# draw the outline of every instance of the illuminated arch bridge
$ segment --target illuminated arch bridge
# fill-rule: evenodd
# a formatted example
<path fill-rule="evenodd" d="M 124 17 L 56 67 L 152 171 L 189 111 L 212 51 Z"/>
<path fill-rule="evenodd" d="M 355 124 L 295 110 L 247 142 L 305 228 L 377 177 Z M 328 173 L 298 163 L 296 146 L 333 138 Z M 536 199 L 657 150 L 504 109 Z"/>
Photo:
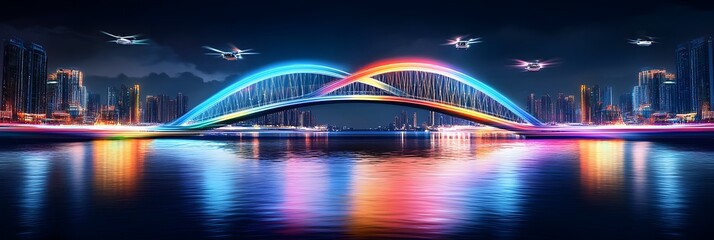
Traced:
<path fill-rule="evenodd" d="M 348 102 L 374 102 L 405 105 L 441 112 L 482 124 L 513 131 L 520 131 L 542 126 L 541 122 L 519 107 L 500 93 L 482 82 L 467 75 L 430 60 L 412 58 L 384 61 L 368 66 L 352 74 L 333 68 L 320 65 L 296 64 L 272 68 L 246 77 L 215 94 L 175 121 L 163 127 L 185 130 L 214 128 L 277 111 L 309 105 Z"/>

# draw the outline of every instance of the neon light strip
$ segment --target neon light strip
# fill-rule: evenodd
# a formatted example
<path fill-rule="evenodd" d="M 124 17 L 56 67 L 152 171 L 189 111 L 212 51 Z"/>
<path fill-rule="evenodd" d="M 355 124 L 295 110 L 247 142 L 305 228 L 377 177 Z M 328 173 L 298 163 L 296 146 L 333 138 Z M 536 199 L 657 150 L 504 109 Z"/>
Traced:
<path fill-rule="evenodd" d="M 172 123 L 166 126 L 183 126 L 189 128 L 204 128 L 220 122 L 224 122 L 232 118 L 238 118 L 246 115 L 234 113 L 221 116 L 195 123 L 190 122 L 205 111 L 215 106 L 223 100 L 239 91 L 259 82 L 267 79 L 289 74 L 306 73 L 326 75 L 341 79 L 328 83 L 313 93 L 308 94 L 299 99 L 285 101 L 284 106 L 296 106 L 318 102 L 329 98 L 320 98 L 336 90 L 356 82 L 360 82 L 386 91 L 400 97 L 407 96 L 396 88 L 373 78 L 373 76 L 392 72 L 407 71 L 418 71 L 439 74 L 466 84 L 480 91 L 498 102 L 518 116 L 534 126 L 543 126 L 541 122 L 520 108 L 493 88 L 467 75 L 447 67 L 440 63 L 426 59 L 410 58 L 408 59 L 395 59 L 375 63 L 351 75 L 344 71 L 319 65 L 303 64 L 287 65 L 266 70 L 249 76 L 233 84 L 217 93 Z M 410 102 L 401 99 L 393 99 L 398 102 L 423 106 L 439 106 L 438 110 L 475 118 L 469 120 L 486 121 L 510 129 L 516 128 L 512 121 L 502 122 L 483 116 L 469 113 L 470 110 L 443 104 L 426 104 L 427 101 L 414 100 Z M 344 100 L 355 100 L 380 101 L 391 98 L 384 96 L 378 96 L 360 95 L 361 99 L 354 96 L 344 98 Z M 239 111 L 257 113 L 266 106 L 276 106 L 282 103 L 277 103 Z M 340 97 L 334 100 L 342 100 Z"/>
<path fill-rule="evenodd" d="M 313 96 L 318 96 L 325 95 L 329 93 L 361 79 L 392 72 L 407 71 L 418 71 L 439 74 L 453 79 L 468 85 L 482 92 L 503 105 L 518 116 L 530 123 L 536 126 L 544 125 L 540 121 L 519 107 L 503 95 L 494 89 L 480 81 L 465 74 L 449 68 L 440 63 L 426 59 L 414 58 L 398 59 L 382 61 L 367 67 L 339 81 L 335 81 L 316 91 Z"/>
<path fill-rule="evenodd" d="M 297 64 L 285 66 L 277 67 L 256 73 L 240 80 L 215 94 L 173 122 L 167 125 L 182 125 L 199 115 L 204 111 L 214 106 L 224 99 L 241 90 L 251 85 L 267 79 L 289 74 L 308 73 L 318 74 L 335 77 L 336 78 L 342 78 L 350 73 L 348 73 L 337 69 L 319 65 L 303 64 Z"/>
<path fill-rule="evenodd" d="M 192 109 L 188 112 L 173 122 L 168 124 L 173 126 L 184 125 L 207 109 L 213 107 L 221 101 L 234 94 L 252 85 L 267 79 L 290 74 L 306 73 L 317 74 L 339 78 L 343 78 L 350 74 L 338 69 L 319 65 L 303 64 L 296 64 L 273 68 L 254 74 L 242 79 L 220 91 Z M 362 78 L 359 82 L 384 90 L 398 96 L 404 95 L 402 91 L 387 84 L 372 78 Z"/>
<path fill-rule="evenodd" d="M 265 105 L 236 112 L 207 120 L 191 125 L 185 126 L 186 128 L 195 129 L 200 129 L 205 128 L 231 120 L 245 118 L 254 114 L 275 109 L 291 107 L 297 107 L 302 105 L 346 101 L 364 101 L 377 102 L 398 103 L 424 107 L 432 109 L 436 109 L 449 114 L 457 115 L 476 122 L 495 127 L 513 131 L 525 131 L 533 128 L 533 126 L 519 123 L 507 120 L 483 113 L 446 104 L 427 101 L 394 96 L 351 95 L 337 95 L 335 96 L 324 96 L 298 99 Z"/>

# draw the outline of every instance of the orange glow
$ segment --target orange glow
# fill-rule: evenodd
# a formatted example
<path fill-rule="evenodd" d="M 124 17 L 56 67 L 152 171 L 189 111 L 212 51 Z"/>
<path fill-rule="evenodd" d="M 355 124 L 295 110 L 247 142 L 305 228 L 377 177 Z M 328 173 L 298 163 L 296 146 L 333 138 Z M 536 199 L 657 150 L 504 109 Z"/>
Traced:
<path fill-rule="evenodd" d="M 594 200 L 611 200 L 619 196 L 623 186 L 624 150 L 624 141 L 620 140 L 599 141 L 587 140 L 578 140 L 581 178 L 581 185 L 587 198 Z"/>
<path fill-rule="evenodd" d="M 97 192 L 104 197 L 131 197 L 135 195 L 137 190 L 137 186 L 141 178 L 144 166 L 145 156 L 148 146 L 153 140 L 138 139 L 116 141 L 110 140 L 94 141 L 92 147 L 94 175 L 94 185 L 98 190 Z"/>
<path fill-rule="evenodd" d="M 379 159 L 386 161 L 375 164 L 359 164 L 354 167 L 352 178 L 351 208 L 348 219 L 348 232 L 352 235 L 362 237 L 388 237 L 391 231 L 408 231 L 423 237 L 436 236 L 448 230 L 453 222 L 465 218 L 462 211 L 463 207 L 450 200 L 448 196 L 454 194 L 454 189 L 467 183 L 472 175 L 476 166 L 473 161 L 449 161 L 438 164 L 429 164 L 430 158 L 426 157 L 418 160 L 425 164 L 414 164 L 415 159 L 407 157 L 395 157 L 386 159 Z M 462 141 L 451 139 L 445 139 L 445 141 Z"/>

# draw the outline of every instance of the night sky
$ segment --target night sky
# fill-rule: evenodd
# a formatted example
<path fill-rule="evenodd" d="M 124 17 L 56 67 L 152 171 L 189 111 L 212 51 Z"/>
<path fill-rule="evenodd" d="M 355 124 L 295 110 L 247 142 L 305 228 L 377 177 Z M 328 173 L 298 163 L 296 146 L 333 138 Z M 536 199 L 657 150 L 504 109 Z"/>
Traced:
<path fill-rule="evenodd" d="M 556 95 L 560 92 L 577 96 L 580 83 L 614 87 L 615 95 L 630 91 L 637 81 L 637 73 L 641 67 L 663 68 L 674 72 L 674 51 L 677 44 L 714 33 L 714 6 L 704 1 L 672 1 L 668 2 L 640 1 L 636 4 L 623 1 L 570 1 L 566 3 L 499 1 L 486 1 L 485 5 L 474 2 L 438 1 L 427 4 L 410 1 L 397 2 L 377 1 L 336 1 L 306 2 L 294 1 L 220 2 L 192 1 L 188 3 L 144 3 L 128 1 L 114 1 L 110 3 L 75 3 L 38 6 L 35 2 L 24 4 L 4 3 L 0 15 L 0 39 L 15 36 L 44 45 L 48 53 L 50 71 L 60 67 L 77 67 L 85 72 L 85 84 L 90 91 L 106 95 L 106 86 L 137 83 L 142 85 L 142 95 L 175 94 L 180 90 L 188 95 L 192 106 L 244 75 L 274 64 L 304 60 L 331 65 L 350 72 L 372 62 L 386 58 L 413 56 L 430 58 L 444 62 L 492 86 L 523 107 L 528 93 Z M 407 107 L 375 104 L 345 104 L 309 107 L 316 112 L 318 122 L 362 128 L 384 125 L 399 111 Z M 244 60 L 228 61 L 204 55 L 203 44 L 228 49 L 227 43 L 234 43 L 240 48 L 251 48 L 262 54 L 247 56 Z M 549 59 L 558 58 L 560 64 L 535 73 L 524 72 L 510 66 L 514 59 Z M 150 46 L 123 46 L 105 42 L 112 39 L 101 34 L 100 29 L 119 35 L 141 34 L 152 41 Z M 442 45 L 448 38 L 465 34 L 485 40 L 465 51 Z M 626 38 L 636 38 L 644 35 L 657 37 L 658 44 L 648 47 L 627 44 Z M 421 120 L 427 117 L 419 110 Z"/>

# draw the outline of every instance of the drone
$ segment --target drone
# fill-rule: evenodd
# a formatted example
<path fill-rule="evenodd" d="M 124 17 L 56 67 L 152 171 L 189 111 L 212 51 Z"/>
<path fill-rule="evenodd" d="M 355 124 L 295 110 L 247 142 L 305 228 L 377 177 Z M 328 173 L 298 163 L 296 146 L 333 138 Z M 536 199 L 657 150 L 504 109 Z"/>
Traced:
<path fill-rule="evenodd" d="M 647 37 L 645 38 L 638 38 L 634 40 L 632 39 L 628 39 L 628 43 L 637 45 L 642 47 L 646 47 L 650 46 L 655 43 L 658 43 L 653 40 L 655 38 L 651 37 Z"/>
<path fill-rule="evenodd" d="M 253 49 L 246 49 L 242 50 L 231 44 L 228 45 L 230 46 L 232 51 L 222 51 L 212 47 L 208 46 L 203 46 L 203 48 L 210 50 L 215 52 L 206 53 L 206 55 L 218 56 L 223 58 L 223 59 L 231 61 L 239 59 L 243 59 L 243 55 L 260 54 L 255 52 L 249 52 Z"/>
<path fill-rule="evenodd" d="M 527 61 L 516 59 L 515 59 L 516 63 L 515 67 L 521 68 L 527 72 L 537 72 L 546 67 L 552 65 L 556 64 L 553 60 L 539 61 L 541 60 Z"/>
<path fill-rule="evenodd" d="M 100 32 L 104 34 L 115 38 L 117 39 L 108 41 L 109 42 L 118 43 L 116 44 L 123 45 L 148 45 L 148 39 L 136 39 L 141 35 L 137 34 L 129 36 L 119 36 L 106 32 L 102 31 Z"/>
<path fill-rule="evenodd" d="M 481 43 L 482 42 L 480 37 L 468 39 L 469 40 L 463 40 L 462 37 L 457 37 L 454 39 L 448 40 L 448 42 L 442 45 L 451 45 L 455 46 L 456 49 L 467 49 L 469 48 L 471 44 Z"/>

